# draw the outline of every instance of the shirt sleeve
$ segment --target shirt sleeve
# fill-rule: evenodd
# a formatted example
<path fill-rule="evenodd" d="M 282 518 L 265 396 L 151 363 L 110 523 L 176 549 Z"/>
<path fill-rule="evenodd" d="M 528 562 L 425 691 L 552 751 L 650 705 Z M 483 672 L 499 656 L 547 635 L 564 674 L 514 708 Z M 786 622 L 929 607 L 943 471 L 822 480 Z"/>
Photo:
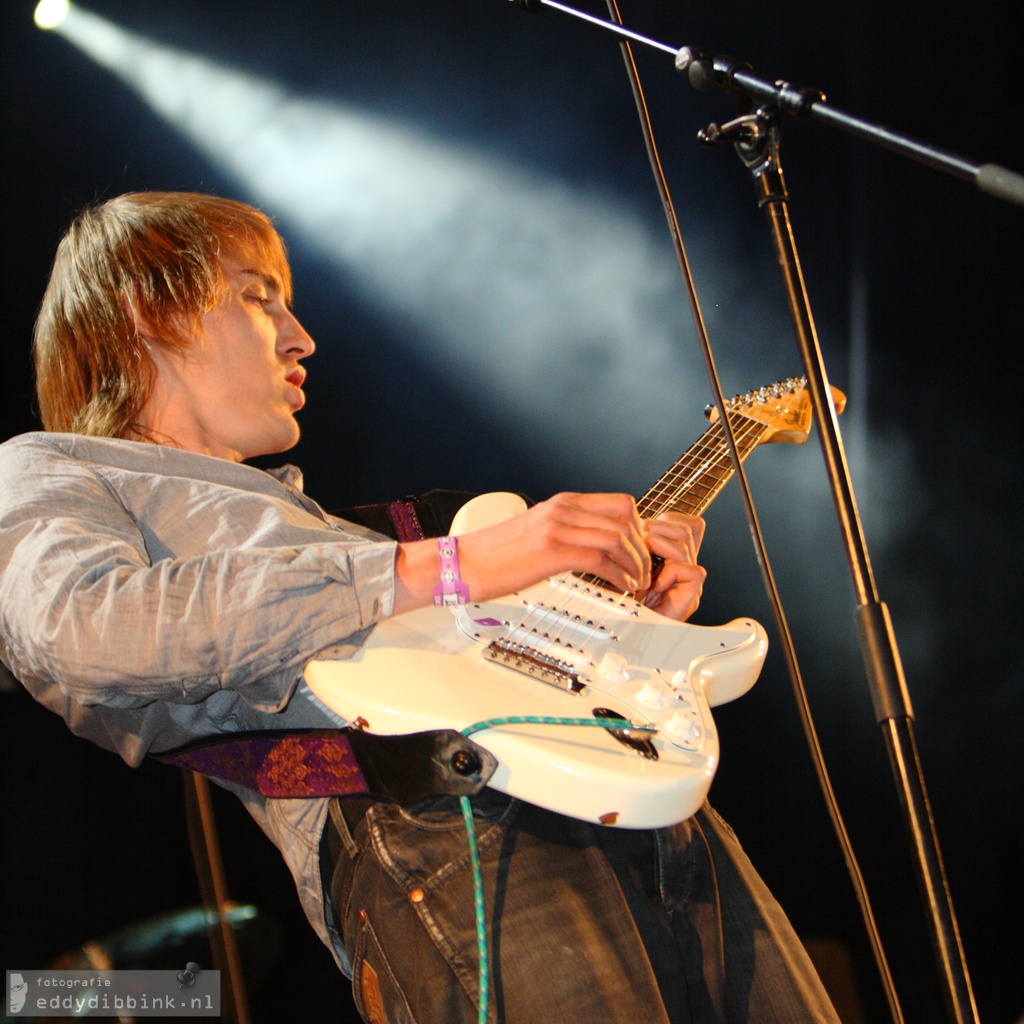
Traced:
<path fill-rule="evenodd" d="M 243 547 L 230 543 L 186 557 L 151 558 L 139 523 L 93 466 L 47 446 L 7 444 L 0 448 L 0 655 L 22 682 L 55 686 L 79 704 L 130 708 L 161 701 L 195 704 L 218 690 L 235 690 L 248 701 L 264 707 L 287 697 L 306 662 L 321 650 L 348 642 L 357 645 L 373 623 L 390 614 L 393 608 L 395 543 L 339 534 L 325 524 L 312 541 L 296 544 L 260 543 Z M 267 692 L 268 679 L 279 692 Z"/>

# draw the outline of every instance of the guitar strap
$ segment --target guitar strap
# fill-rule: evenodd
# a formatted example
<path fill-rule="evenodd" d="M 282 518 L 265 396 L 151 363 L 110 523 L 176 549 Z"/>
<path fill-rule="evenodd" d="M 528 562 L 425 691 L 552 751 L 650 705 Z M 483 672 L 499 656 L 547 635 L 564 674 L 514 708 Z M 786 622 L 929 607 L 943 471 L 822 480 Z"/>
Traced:
<path fill-rule="evenodd" d="M 379 736 L 354 728 L 342 729 L 284 730 L 238 733 L 204 739 L 178 749 L 151 755 L 157 760 L 210 777 L 230 781 L 271 798 L 365 795 L 405 804 L 429 795 L 474 795 L 484 787 L 498 765 L 494 755 L 454 730 L 441 730 L 394 736 Z M 474 495 L 465 492 L 437 489 L 420 496 L 383 504 L 365 505 L 333 513 L 403 542 L 443 535 L 458 509 Z"/>
<path fill-rule="evenodd" d="M 472 795 L 482 790 L 498 765 L 493 755 L 455 730 L 438 730 L 402 735 L 377 735 L 354 728 L 343 729 L 287 730 L 239 733 L 199 741 L 182 748 L 154 755 L 156 760 L 188 769 L 205 776 L 230 781 L 270 798 L 283 798 L 364 795 L 405 804 L 430 795 Z"/>
<path fill-rule="evenodd" d="M 445 535 L 457 511 L 476 494 L 470 492 L 442 489 L 433 489 L 423 494 L 392 502 L 362 505 L 340 510 L 331 510 L 337 517 L 365 526 L 401 542 L 406 542 Z"/>

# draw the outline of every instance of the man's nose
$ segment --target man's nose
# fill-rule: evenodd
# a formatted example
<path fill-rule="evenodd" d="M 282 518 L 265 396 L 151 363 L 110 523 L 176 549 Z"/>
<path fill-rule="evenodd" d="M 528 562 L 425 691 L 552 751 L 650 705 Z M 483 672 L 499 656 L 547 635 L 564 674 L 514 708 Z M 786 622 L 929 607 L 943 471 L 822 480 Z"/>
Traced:
<path fill-rule="evenodd" d="M 313 340 L 297 318 L 290 310 L 286 312 L 286 321 L 280 334 L 278 346 L 279 350 L 300 360 L 314 353 L 316 346 Z"/>

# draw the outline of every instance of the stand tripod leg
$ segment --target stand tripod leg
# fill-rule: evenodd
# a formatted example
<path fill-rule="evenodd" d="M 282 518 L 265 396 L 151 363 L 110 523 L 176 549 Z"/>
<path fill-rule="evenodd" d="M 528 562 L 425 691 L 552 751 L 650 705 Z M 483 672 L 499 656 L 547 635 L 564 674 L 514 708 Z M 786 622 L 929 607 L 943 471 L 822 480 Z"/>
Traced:
<path fill-rule="evenodd" d="M 208 779 L 198 774 L 184 770 L 186 813 L 190 843 L 206 916 L 215 966 L 222 974 L 222 1018 L 237 1024 L 251 1024 L 244 978 L 236 940 L 227 916 L 228 897 Z"/>

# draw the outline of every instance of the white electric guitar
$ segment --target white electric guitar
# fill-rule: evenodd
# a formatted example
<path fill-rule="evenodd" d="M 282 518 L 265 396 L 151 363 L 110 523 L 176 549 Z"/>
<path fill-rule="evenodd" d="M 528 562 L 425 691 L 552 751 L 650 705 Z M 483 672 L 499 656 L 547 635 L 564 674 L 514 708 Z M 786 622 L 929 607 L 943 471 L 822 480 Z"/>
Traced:
<path fill-rule="evenodd" d="M 485 721 L 503 720 L 473 734 L 473 740 L 493 752 L 499 763 L 489 786 L 575 818 L 632 828 L 660 827 L 682 821 L 697 811 L 705 799 L 719 760 L 719 743 L 709 708 L 742 696 L 758 679 L 767 648 L 765 629 L 752 619 L 737 619 L 716 628 L 670 621 L 594 578 L 570 574 L 550 578 L 504 599 L 454 608 L 427 607 L 380 622 L 353 658 L 339 661 L 313 661 L 304 673 L 312 693 L 345 719 L 380 734 L 400 734 L 440 728 L 464 729 Z M 701 515 L 734 473 L 723 427 L 711 409 L 713 424 L 638 503 L 640 515 L 651 518 L 668 509 Z M 813 418 L 804 380 L 794 379 L 732 399 L 727 411 L 741 460 L 762 442 L 804 442 Z M 472 499 L 456 516 L 451 533 L 463 533 L 501 521 L 526 509 L 518 496 L 499 492 Z M 558 724 L 534 719 L 622 720 L 622 727 Z M 832 389 L 839 410 L 844 396 Z"/>

